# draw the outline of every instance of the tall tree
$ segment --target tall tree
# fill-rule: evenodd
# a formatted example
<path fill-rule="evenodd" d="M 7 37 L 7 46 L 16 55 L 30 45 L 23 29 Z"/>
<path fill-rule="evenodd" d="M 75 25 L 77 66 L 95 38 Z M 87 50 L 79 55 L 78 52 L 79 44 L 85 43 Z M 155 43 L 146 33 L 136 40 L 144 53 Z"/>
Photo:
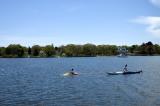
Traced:
<path fill-rule="evenodd" d="M 53 45 L 48 45 L 44 47 L 44 52 L 45 52 L 47 57 L 49 57 L 53 55 L 55 55 L 55 49 Z"/>
<path fill-rule="evenodd" d="M 0 47 L 0 56 L 4 56 L 5 54 L 5 48 L 4 47 Z"/>
<path fill-rule="evenodd" d="M 31 55 L 31 51 L 32 52 L 30 47 L 28 47 L 28 54 Z"/>
<path fill-rule="evenodd" d="M 21 45 L 17 44 L 13 44 L 9 45 L 6 49 L 6 54 L 11 56 L 15 56 L 22 57 L 24 54 L 24 49 Z"/>
<path fill-rule="evenodd" d="M 160 46 L 157 44 L 154 45 L 155 49 L 155 53 L 157 54 L 160 54 Z"/>
<path fill-rule="evenodd" d="M 150 41 L 146 43 L 146 50 L 147 54 L 152 55 L 155 53 L 155 49 L 152 42 Z"/>
<path fill-rule="evenodd" d="M 95 56 L 96 54 L 96 45 L 92 44 L 87 44 L 83 45 L 83 54 L 86 56 Z"/>
<path fill-rule="evenodd" d="M 38 56 L 40 52 L 41 48 L 39 45 L 35 45 L 31 47 L 33 48 L 31 49 L 33 57 L 34 56 Z"/>

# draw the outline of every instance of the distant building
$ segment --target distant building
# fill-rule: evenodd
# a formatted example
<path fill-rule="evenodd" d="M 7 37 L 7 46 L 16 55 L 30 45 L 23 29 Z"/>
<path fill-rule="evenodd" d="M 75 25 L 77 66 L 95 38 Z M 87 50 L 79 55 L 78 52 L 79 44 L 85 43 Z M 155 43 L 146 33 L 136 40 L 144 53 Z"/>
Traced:
<path fill-rule="evenodd" d="M 46 55 L 46 54 L 42 49 L 39 54 L 41 57 L 45 57 Z"/>
<path fill-rule="evenodd" d="M 124 47 L 118 47 L 118 53 L 119 53 L 118 57 L 123 57 L 127 56 L 128 50 Z"/>

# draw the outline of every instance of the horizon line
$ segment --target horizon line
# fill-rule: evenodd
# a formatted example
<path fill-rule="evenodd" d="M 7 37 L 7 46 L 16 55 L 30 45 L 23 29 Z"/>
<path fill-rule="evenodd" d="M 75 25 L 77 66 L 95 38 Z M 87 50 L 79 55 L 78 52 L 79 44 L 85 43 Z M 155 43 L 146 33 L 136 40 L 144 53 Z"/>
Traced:
<path fill-rule="evenodd" d="M 10 45 L 20 45 L 26 47 L 31 47 L 35 45 L 39 45 L 39 46 L 43 47 L 47 45 L 53 45 L 55 47 L 66 46 L 71 44 L 75 45 L 79 45 L 92 44 L 97 46 L 100 45 L 109 45 L 122 46 L 129 46 L 136 45 L 140 45 L 144 43 L 151 42 L 155 45 L 155 44 L 160 45 L 160 44 L 152 42 L 153 41 L 146 41 L 148 42 L 143 42 L 139 44 L 138 43 L 132 44 L 114 44 L 104 43 L 100 44 L 94 43 L 87 42 L 89 43 L 82 43 L 84 44 L 80 43 L 82 44 L 78 43 L 71 43 L 63 44 L 59 44 L 57 45 L 53 43 L 43 44 L 38 44 L 36 43 L 31 45 L 27 45 L 19 43 L 12 43 L 2 46 L 1 44 L 0 47 L 8 47 Z"/>

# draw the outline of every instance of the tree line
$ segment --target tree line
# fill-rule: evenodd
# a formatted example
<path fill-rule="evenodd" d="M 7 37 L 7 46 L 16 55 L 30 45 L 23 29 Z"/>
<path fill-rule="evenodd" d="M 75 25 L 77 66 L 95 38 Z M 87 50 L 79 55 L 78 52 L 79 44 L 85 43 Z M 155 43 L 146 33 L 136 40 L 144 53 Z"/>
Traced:
<path fill-rule="evenodd" d="M 90 43 L 82 45 L 69 44 L 64 46 L 54 47 L 53 44 L 44 46 L 34 45 L 31 47 L 26 47 L 19 44 L 11 44 L 7 47 L 0 47 L 0 57 L 4 57 L 8 58 L 17 57 L 58 57 L 56 56 L 65 57 L 74 57 L 91 56 L 106 56 L 117 55 L 119 54 L 118 49 L 120 46 L 112 45 L 99 45 L 89 44 Z M 128 54 L 131 55 L 160 55 L 160 45 L 151 43 L 150 41 L 146 43 L 142 43 L 141 45 L 123 46 L 122 46 L 120 47 L 125 47 L 128 51 Z"/>

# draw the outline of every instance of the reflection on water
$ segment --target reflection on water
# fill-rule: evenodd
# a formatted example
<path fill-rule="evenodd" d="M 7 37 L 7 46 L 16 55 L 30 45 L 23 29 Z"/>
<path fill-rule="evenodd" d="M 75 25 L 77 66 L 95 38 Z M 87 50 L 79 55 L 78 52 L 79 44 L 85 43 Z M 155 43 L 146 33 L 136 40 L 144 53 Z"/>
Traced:
<path fill-rule="evenodd" d="M 0 59 L 0 105 L 14 106 L 27 106 L 29 105 L 34 106 L 36 105 L 41 106 L 45 105 L 54 106 L 108 106 L 106 105 L 113 106 L 133 106 L 137 105 L 142 106 L 147 106 L 160 105 L 160 83 L 159 85 L 160 77 L 160 73 L 159 69 L 160 63 L 160 56 L 147 56 L 149 57 L 142 56 L 132 57 L 125 58 L 109 57 L 101 57 L 61 58 L 54 58 L 24 59 Z M 123 68 L 126 63 L 128 64 L 128 70 L 135 71 L 141 69 L 144 71 L 140 74 L 130 75 L 125 75 L 110 76 L 105 73 L 113 71 L 119 71 Z M 74 68 L 80 74 L 79 76 L 65 77 L 62 75 L 69 69 Z"/>

